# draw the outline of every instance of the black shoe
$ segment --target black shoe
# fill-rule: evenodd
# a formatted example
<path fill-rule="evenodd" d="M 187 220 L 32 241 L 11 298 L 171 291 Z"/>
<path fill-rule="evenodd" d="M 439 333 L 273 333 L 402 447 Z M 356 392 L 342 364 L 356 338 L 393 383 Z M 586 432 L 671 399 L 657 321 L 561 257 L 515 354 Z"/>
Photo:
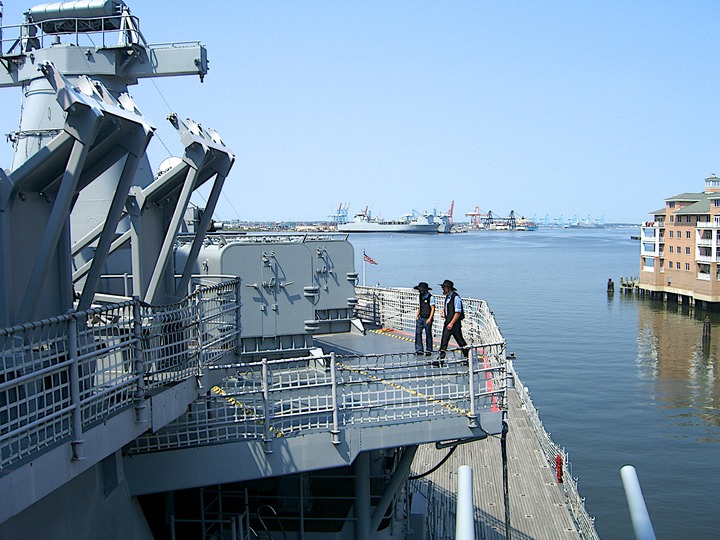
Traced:
<path fill-rule="evenodd" d="M 432 351 L 426 351 L 425 354 L 425 356 L 430 356 L 432 355 Z"/>
<path fill-rule="evenodd" d="M 434 367 L 443 367 L 445 363 L 444 361 L 434 361 L 430 364 Z"/>
<path fill-rule="evenodd" d="M 421 355 L 425 354 L 421 351 L 416 351 L 415 354 L 419 356 L 420 355 Z"/>
<path fill-rule="evenodd" d="M 445 357 L 445 351 L 440 351 L 439 357 L 440 359 L 444 359 Z"/>

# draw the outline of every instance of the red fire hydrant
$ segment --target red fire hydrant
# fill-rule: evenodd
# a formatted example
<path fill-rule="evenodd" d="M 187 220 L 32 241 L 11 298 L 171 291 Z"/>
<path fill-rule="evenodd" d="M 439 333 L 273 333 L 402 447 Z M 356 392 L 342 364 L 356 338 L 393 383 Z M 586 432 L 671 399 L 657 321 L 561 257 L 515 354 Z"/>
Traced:
<path fill-rule="evenodd" d="M 562 484 L 563 480 L 563 459 L 561 455 L 562 454 L 557 454 L 555 460 L 556 470 L 557 482 Z"/>

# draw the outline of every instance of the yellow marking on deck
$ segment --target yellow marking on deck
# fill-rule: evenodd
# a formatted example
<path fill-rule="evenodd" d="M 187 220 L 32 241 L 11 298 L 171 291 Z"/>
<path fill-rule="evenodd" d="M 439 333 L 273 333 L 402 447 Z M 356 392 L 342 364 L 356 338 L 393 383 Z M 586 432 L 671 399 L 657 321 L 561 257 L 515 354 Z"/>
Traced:
<path fill-rule="evenodd" d="M 382 328 L 375 330 L 368 330 L 371 332 L 387 336 L 392 337 L 413 343 L 414 343 L 414 339 L 409 337 L 399 335 L 392 333 L 396 330 L 389 328 Z"/>

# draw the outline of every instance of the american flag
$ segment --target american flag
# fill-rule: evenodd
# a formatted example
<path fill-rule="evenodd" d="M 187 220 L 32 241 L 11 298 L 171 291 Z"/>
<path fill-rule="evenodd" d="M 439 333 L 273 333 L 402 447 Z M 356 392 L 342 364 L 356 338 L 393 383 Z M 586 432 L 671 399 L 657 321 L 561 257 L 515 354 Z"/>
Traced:
<path fill-rule="evenodd" d="M 378 262 L 369 256 L 364 252 L 363 253 L 363 261 L 374 265 L 378 265 Z"/>

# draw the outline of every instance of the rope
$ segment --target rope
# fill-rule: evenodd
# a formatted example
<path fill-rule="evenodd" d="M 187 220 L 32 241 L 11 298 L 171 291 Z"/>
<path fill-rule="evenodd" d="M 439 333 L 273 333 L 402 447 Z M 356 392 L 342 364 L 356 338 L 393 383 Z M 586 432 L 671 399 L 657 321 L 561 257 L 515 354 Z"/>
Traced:
<path fill-rule="evenodd" d="M 403 386 L 393 382 L 385 380 L 366 371 L 357 368 L 353 368 L 341 362 L 337 362 L 336 365 L 341 368 L 367 377 L 372 381 L 387 385 L 399 390 L 406 392 L 411 395 L 422 398 L 431 403 L 439 405 L 449 410 L 465 416 L 469 416 L 469 412 L 451 403 L 447 403 L 412 389 Z"/>
<path fill-rule="evenodd" d="M 257 416 L 257 412 L 241 403 L 233 397 L 228 395 L 223 389 L 216 385 L 217 386 L 212 387 L 212 392 L 220 396 L 224 397 L 227 402 L 246 413 L 253 416 Z M 284 434 L 276 428 L 270 425 L 269 430 L 275 434 L 275 437 L 284 437 Z M 259 425 L 263 425 L 265 420 L 260 419 L 256 421 Z"/>

